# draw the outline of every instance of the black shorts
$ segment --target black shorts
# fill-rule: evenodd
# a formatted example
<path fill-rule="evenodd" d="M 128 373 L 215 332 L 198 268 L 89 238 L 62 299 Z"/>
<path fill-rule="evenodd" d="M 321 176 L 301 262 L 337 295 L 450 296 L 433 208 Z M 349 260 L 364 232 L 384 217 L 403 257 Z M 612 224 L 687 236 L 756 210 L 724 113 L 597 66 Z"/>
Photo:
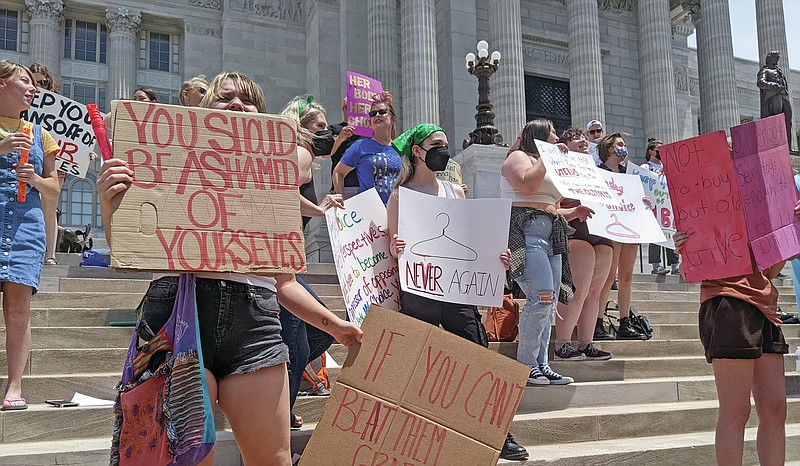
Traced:
<path fill-rule="evenodd" d="M 579 240 L 587 242 L 594 247 L 600 245 L 605 245 L 613 248 L 613 242 L 609 239 L 589 233 L 588 227 L 585 221 L 581 221 L 577 219 L 574 219 L 568 223 L 576 231 L 570 237 L 571 240 Z"/>
<path fill-rule="evenodd" d="M 196 296 L 202 353 L 204 365 L 218 380 L 232 374 L 242 374 L 288 362 L 288 350 L 280 335 L 281 327 L 276 293 L 266 288 L 224 280 L 196 278 Z M 146 321 L 153 332 L 157 332 L 166 322 L 172 312 L 178 288 L 178 276 L 167 276 L 151 282 L 139 310 L 139 319 Z"/>
<path fill-rule="evenodd" d="M 754 306 L 738 299 L 726 296 L 717 296 L 702 303 L 699 312 L 699 325 L 700 337 L 705 350 L 705 357 L 709 363 L 715 358 L 726 359 L 756 359 L 765 354 L 788 354 L 788 348 L 781 329 L 770 322 L 762 312 Z"/>
<path fill-rule="evenodd" d="M 400 312 L 436 326 L 440 325 L 444 330 L 488 348 L 488 339 L 485 328 L 481 322 L 481 316 L 476 306 L 471 305 L 451 303 L 435 300 L 407 292 L 400 291 Z"/>

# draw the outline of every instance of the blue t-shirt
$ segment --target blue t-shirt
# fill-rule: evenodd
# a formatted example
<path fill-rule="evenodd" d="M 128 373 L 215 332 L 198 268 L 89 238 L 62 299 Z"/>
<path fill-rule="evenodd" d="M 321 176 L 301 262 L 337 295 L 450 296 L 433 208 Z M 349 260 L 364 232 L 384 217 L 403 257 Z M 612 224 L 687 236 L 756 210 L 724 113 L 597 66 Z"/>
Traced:
<path fill-rule="evenodd" d="M 356 141 L 347 149 L 340 162 L 355 169 L 359 183 L 358 194 L 374 187 L 376 188 L 384 204 L 388 203 L 389 196 L 399 175 L 402 164 L 402 160 L 399 154 L 389 145 L 383 145 L 370 138 L 365 138 Z"/>

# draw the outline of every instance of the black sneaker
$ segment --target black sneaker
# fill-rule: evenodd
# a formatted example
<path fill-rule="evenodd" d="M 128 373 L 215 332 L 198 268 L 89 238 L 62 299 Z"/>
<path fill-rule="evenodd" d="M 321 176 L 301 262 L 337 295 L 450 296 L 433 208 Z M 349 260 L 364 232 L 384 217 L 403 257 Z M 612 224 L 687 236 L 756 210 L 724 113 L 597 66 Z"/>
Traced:
<path fill-rule="evenodd" d="M 564 343 L 561 347 L 555 350 L 554 355 L 554 360 L 569 361 L 578 361 L 586 359 L 586 355 L 580 351 L 571 346 L 570 343 Z"/>
<path fill-rule="evenodd" d="M 669 270 L 662 266 L 660 266 L 650 272 L 652 273 L 650 274 L 665 275 L 669 273 Z"/>
<path fill-rule="evenodd" d="M 632 323 L 629 318 L 620 318 L 619 323 L 619 327 L 617 337 L 618 340 L 647 340 L 647 336 L 644 334 L 639 332 L 634 328 Z"/>
<path fill-rule="evenodd" d="M 539 367 L 533 367 L 530 372 L 527 384 L 532 385 L 548 385 L 551 383 L 549 378 L 544 375 Z"/>
<path fill-rule="evenodd" d="M 615 337 L 605 329 L 603 319 L 597 319 L 595 328 L 594 333 L 593 340 L 597 341 L 608 340 L 615 340 Z"/>
<path fill-rule="evenodd" d="M 601 361 L 608 360 L 612 358 L 612 353 L 605 351 L 599 349 L 595 347 L 590 342 L 585 349 L 579 351 L 584 355 L 587 360 Z"/>
<path fill-rule="evenodd" d="M 522 446 L 517 443 L 511 433 L 509 432 L 506 440 L 501 452 L 501 458 L 509 460 L 523 460 L 528 458 L 528 453 L 526 449 Z"/>
<path fill-rule="evenodd" d="M 571 377 L 563 376 L 557 373 L 551 369 L 549 365 L 544 366 L 539 368 L 541 372 L 549 381 L 550 385 L 565 385 L 573 383 L 574 379 Z"/>
<path fill-rule="evenodd" d="M 618 283 L 616 279 L 615 279 L 611 286 L 610 290 L 618 290 Z"/>

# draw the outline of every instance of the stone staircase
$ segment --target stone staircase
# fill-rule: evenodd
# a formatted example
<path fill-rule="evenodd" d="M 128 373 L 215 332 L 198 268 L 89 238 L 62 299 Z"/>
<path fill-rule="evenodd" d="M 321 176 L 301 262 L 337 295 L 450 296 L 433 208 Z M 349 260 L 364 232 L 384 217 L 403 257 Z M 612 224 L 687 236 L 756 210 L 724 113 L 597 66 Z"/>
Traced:
<path fill-rule="evenodd" d="M 698 285 L 681 283 L 678 277 L 637 274 L 634 278 L 633 305 L 648 316 L 655 329 L 652 341 L 608 341 L 597 345 L 615 354 L 611 361 L 552 362 L 553 369 L 577 380 L 570 386 L 528 386 L 511 430 L 532 455 L 528 461 L 503 464 L 714 464 L 714 428 L 717 416 L 717 402 L 711 367 L 704 359 L 697 329 Z M 40 291 L 32 301 L 33 344 L 24 381 L 24 394 L 31 404 L 27 411 L 0 412 L 0 465 L 107 465 L 113 415 L 111 407 L 54 408 L 44 404 L 44 399 L 71 398 L 74 392 L 112 400 L 132 328 L 108 326 L 109 322 L 134 320 L 133 312 L 147 287 L 149 275 L 142 273 L 125 274 L 107 269 L 77 268 L 79 256 L 60 256 L 60 265 L 46 267 Z M 800 341 L 800 325 L 783 326 L 792 353 L 785 358 L 789 399 L 787 430 L 787 460 L 800 462 L 800 377 L 795 372 L 793 353 Z M 344 306 L 332 264 L 311 264 L 305 276 L 325 302 L 341 316 Z M 299 397 L 294 410 L 305 419 L 305 426 L 292 434 L 293 451 L 302 451 L 322 413 L 327 397 Z M 216 465 L 241 465 L 241 459 L 225 418 L 217 415 L 218 440 L 215 458 Z M 786 312 L 797 312 L 790 279 L 779 285 L 781 306 Z M 754 410 L 747 433 L 746 464 L 757 463 L 754 444 L 757 419 Z M 491 350 L 514 357 L 516 343 L 492 343 Z M 344 362 L 347 349 L 335 344 L 329 352 L 338 363 Z M 0 355 L 0 370 L 5 371 L 6 358 Z M 333 368 L 330 375 L 335 379 L 339 371 Z"/>

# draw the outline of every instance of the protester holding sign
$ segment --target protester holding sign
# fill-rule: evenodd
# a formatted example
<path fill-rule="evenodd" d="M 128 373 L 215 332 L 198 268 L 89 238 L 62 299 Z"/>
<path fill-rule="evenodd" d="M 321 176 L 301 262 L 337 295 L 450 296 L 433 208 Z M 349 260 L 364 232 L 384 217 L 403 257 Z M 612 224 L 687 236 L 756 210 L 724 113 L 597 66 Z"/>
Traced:
<path fill-rule="evenodd" d="M 153 89 L 146 87 L 138 87 L 134 92 L 133 96 L 133 100 L 144 102 L 148 102 L 157 103 L 158 101 L 155 91 Z"/>
<path fill-rule="evenodd" d="M 519 339 L 516 360 L 531 367 L 529 383 L 541 385 L 553 384 L 560 385 L 571 383 L 575 380 L 552 371 L 548 363 L 548 350 L 553 316 L 558 299 L 568 302 L 574 289 L 567 259 L 568 248 L 567 237 L 570 229 L 565 218 L 556 212 L 556 204 L 562 197 L 546 170 L 544 162 L 539 158 L 535 140 L 539 139 L 551 143 L 558 141 L 552 121 L 539 119 L 526 123 L 519 138 L 519 149 L 511 152 L 501 166 L 501 197 L 512 199 L 512 208 L 509 237 L 509 247 L 512 252 L 512 263 L 508 277 L 516 280 L 527 297 L 525 305 L 520 314 Z M 562 270 L 568 291 L 561 295 Z"/>
<path fill-rule="evenodd" d="M 782 323 L 778 306 L 778 290 L 771 282 L 786 263 L 782 261 L 763 271 L 759 270 L 749 246 L 749 257 L 741 260 L 748 261 L 754 271 L 748 275 L 702 281 L 700 293 L 699 330 L 707 361 L 712 364 L 719 401 L 719 415 L 716 427 L 715 446 L 717 465 L 742 464 L 744 444 L 744 432 L 751 410 L 751 392 L 754 400 L 758 417 L 758 432 L 756 440 L 759 462 L 766 465 L 783 465 L 785 459 L 786 439 L 785 426 L 787 410 L 783 355 L 789 352 L 781 327 Z M 692 241 L 693 235 L 678 230 L 674 236 L 676 253 Z M 793 213 L 800 218 L 800 202 L 797 202 Z"/>
<path fill-rule="evenodd" d="M 567 218 L 574 217 L 568 224 L 576 230 L 569 238 L 569 259 L 576 291 L 573 297 L 568 304 L 559 303 L 558 308 L 562 319 L 556 319 L 555 359 L 571 361 L 584 360 L 606 360 L 611 358 L 612 354 L 593 346 L 593 339 L 612 339 L 603 326 L 603 319 L 596 319 L 601 290 L 610 270 L 613 253 L 612 240 L 589 233 L 585 220 L 594 213 L 590 208 L 581 205 L 579 201 L 565 198 L 560 201 L 560 210 Z M 588 154 L 588 141 L 580 128 L 572 127 L 563 132 L 559 142 L 566 144 L 570 151 Z M 577 324 L 577 349 L 571 345 L 571 338 Z"/>
<path fill-rule="evenodd" d="M 335 168 L 333 174 L 333 181 L 334 191 L 339 194 L 344 194 L 344 177 L 355 168 L 359 182 L 359 193 L 375 187 L 380 195 L 384 203 L 387 203 L 400 171 L 402 164 L 400 157 L 390 144 L 396 135 L 396 119 L 392 96 L 387 92 L 376 95 L 369 112 L 370 124 L 374 131 L 374 136 L 370 138 L 359 139 L 351 145 Z"/>
<path fill-rule="evenodd" d="M 362 332 L 356 325 L 342 320 L 315 301 L 295 279 L 294 274 L 284 274 L 272 277 L 227 273 L 208 272 L 197 274 L 197 300 L 201 343 L 211 399 L 216 400 L 231 425 L 245 464 L 290 464 L 289 396 L 285 364 L 288 360 L 287 350 L 281 339 L 278 300 L 288 309 L 313 325 L 330 333 L 345 346 L 361 340 Z M 265 113 L 264 97 L 260 87 L 249 78 L 237 72 L 219 74 L 214 80 L 200 106 L 219 110 Z M 134 173 L 122 159 L 111 159 L 103 164 L 97 182 L 107 239 L 110 243 L 112 199 L 129 188 Z M 150 284 L 139 315 L 156 332 L 169 318 L 177 292 L 177 276 L 162 276 Z"/>
<path fill-rule="evenodd" d="M 26 400 L 22 396 L 22 375 L 28 358 L 31 345 L 30 306 L 31 296 L 37 292 L 45 253 L 46 242 L 41 204 L 41 197 L 58 197 L 59 185 L 55 165 L 55 156 L 59 151 L 59 147 L 50 134 L 39 126 L 22 120 L 19 116 L 22 111 L 29 109 L 36 93 L 35 79 L 30 70 L 21 65 L 2 60 L 0 64 L 0 150 L 3 160 L 0 166 L 3 190 L 0 210 L 3 214 L 4 231 L 0 259 L 0 280 L 3 296 L 3 313 L 6 331 L 6 349 L 8 377 L 2 410 L 18 410 L 27 408 Z M 27 188 L 24 201 L 18 200 L 18 191 L 24 184 Z M 20 163 L 20 152 L 28 152 L 28 163 Z"/>
<path fill-rule="evenodd" d="M 633 270 L 638 249 L 638 244 L 619 243 L 615 241 L 611 268 L 601 292 L 601 298 L 599 302 L 598 318 L 602 318 L 611 287 L 616 277 L 618 284 L 618 297 L 619 325 L 617 339 L 630 340 L 647 340 L 646 336 L 635 329 L 630 320 L 630 311 L 632 287 Z M 606 136 L 598 142 L 598 154 L 601 160 L 599 168 L 616 173 L 626 173 L 626 167 L 622 164 L 629 154 L 622 133 L 616 132 Z"/>
<path fill-rule="evenodd" d="M 663 174 L 663 168 L 659 148 L 664 142 L 654 138 L 649 138 L 646 154 L 646 163 L 641 166 L 659 175 Z M 648 261 L 652 266 L 651 274 L 666 275 L 670 270 L 662 265 L 662 246 L 655 243 L 650 243 L 648 250 Z M 666 255 L 667 265 L 671 267 L 672 274 L 679 274 L 679 264 L 680 260 L 674 250 L 667 247 L 663 247 Z"/>
<path fill-rule="evenodd" d="M 396 258 L 405 250 L 406 242 L 397 236 L 398 226 L 399 188 L 403 187 L 434 196 L 449 198 L 464 199 L 464 193 L 460 186 L 451 182 L 437 179 L 437 173 L 444 171 L 450 159 L 448 149 L 448 139 L 443 129 L 433 124 L 419 124 L 404 133 L 392 142 L 392 146 L 402 157 L 402 170 L 387 205 L 387 209 L 392 256 Z M 400 312 L 437 326 L 441 325 L 447 331 L 488 348 L 488 339 L 476 306 L 445 302 L 406 292 L 400 290 Z M 528 457 L 526 449 L 517 443 L 509 432 L 500 456 L 507 459 L 524 459 Z M 507 266 L 511 263 L 510 250 L 500 254 L 500 260 Z"/>

